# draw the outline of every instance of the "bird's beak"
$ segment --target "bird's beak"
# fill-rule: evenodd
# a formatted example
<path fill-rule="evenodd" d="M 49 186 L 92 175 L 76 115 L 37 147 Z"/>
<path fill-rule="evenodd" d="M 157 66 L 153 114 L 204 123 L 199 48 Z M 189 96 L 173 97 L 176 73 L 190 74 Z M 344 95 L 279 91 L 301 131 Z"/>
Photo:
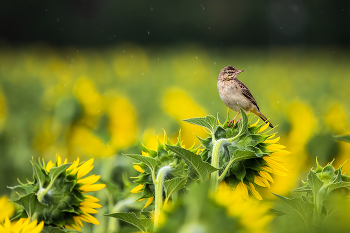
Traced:
<path fill-rule="evenodd" d="M 237 73 L 238 74 L 244 71 L 245 70 L 237 70 L 236 74 Z"/>

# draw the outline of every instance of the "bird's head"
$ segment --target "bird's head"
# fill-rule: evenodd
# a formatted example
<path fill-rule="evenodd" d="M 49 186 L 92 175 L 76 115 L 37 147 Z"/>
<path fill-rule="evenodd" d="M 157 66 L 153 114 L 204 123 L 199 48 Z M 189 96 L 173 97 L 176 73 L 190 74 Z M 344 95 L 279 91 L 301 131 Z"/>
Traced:
<path fill-rule="evenodd" d="M 220 73 L 218 79 L 225 80 L 223 81 L 231 80 L 235 78 L 238 78 L 238 74 L 244 71 L 245 70 L 238 70 L 234 67 L 232 66 L 228 66 L 224 68 L 223 68 Z"/>

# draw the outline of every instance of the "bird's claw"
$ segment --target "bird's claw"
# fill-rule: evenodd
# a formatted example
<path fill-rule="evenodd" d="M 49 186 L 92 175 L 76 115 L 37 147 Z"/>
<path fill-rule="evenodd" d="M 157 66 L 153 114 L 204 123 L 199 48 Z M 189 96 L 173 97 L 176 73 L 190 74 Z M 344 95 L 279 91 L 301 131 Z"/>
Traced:
<path fill-rule="evenodd" d="M 231 125 L 235 126 L 235 124 L 234 119 L 230 121 L 227 121 L 228 125 L 229 128 Z"/>

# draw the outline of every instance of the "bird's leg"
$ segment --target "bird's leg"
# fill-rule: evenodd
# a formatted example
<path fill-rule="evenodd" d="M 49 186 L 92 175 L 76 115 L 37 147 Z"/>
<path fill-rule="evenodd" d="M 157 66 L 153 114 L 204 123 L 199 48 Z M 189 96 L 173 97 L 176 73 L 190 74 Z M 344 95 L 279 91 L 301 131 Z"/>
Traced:
<path fill-rule="evenodd" d="M 237 114 L 233 119 L 233 120 L 227 122 L 228 124 L 228 126 L 235 124 L 234 123 L 235 118 L 241 113 L 239 111 Z"/>
<path fill-rule="evenodd" d="M 242 120 L 242 117 L 240 117 L 234 124 L 234 126 L 240 121 Z M 245 111 L 246 115 L 248 112 L 249 111 Z"/>

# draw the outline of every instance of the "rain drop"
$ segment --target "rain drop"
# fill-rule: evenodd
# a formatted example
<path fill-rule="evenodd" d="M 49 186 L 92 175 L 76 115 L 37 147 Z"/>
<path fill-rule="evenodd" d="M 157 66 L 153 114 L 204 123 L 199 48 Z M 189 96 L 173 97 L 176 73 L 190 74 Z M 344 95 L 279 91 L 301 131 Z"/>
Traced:
<path fill-rule="evenodd" d="M 150 31 L 148 31 L 148 35 L 150 35 Z"/>
<path fill-rule="evenodd" d="M 154 7 L 150 7 L 150 11 L 154 11 Z"/>
<path fill-rule="evenodd" d="M 216 62 L 214 62 L 214 65 L 216 65 Z"/>
<path fill-rule="evenodd" d="M 207 28 L 210 30 L 211 30 L 211 27 Z"/>
<path fill-rule="evenodd" d="M 195 74 L 197 73 L 195 72 L 194 72 Z"/>
<path fill-rule="evenodd" d="M 282 29 L 282 27 L 279 28 Z"/>
<path fill-rule="evenodd" d="M 61 19 L 57 18 L 56 21 L 59 22 L 59 20 Z"/>
<path fill-rule="evenodd" d="M 198 57 L 195 58 L 198 59 Z"/>
<path fill-rule="evenodd" d="M 159 58 L 158 59 L 159 61 Z"/>
<path fill-rule="evenodd" d="M 276 102 L 279 104 L 279 101 Z"/>
<path fill-rule="evenodd" d="M 141 74 L 144 75 L 144 73 Z"/>
<path fill-rule="evenodd" d="M 98 113 L 100 113 L 100 110 L 98 110 Z"/>

